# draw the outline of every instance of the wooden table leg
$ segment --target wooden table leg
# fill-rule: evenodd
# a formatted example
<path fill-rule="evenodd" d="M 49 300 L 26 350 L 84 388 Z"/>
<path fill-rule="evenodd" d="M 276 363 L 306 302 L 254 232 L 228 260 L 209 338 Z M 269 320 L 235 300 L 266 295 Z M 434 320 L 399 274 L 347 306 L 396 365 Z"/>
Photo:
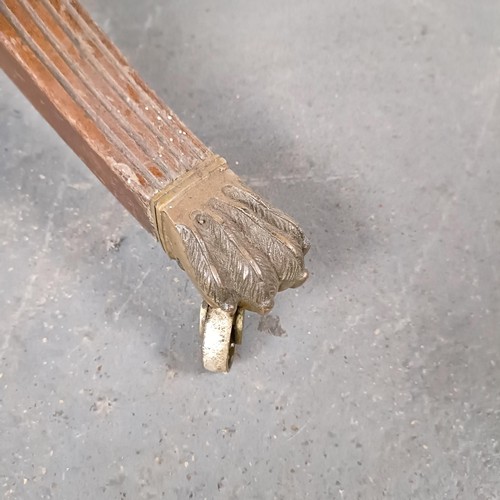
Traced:
<path fill-rule="evenodd" d="M 0 66 L 65 141 L 142 226 L 159 240 L 166 252 L 179 263 L 197 286 L 207 305 L 202 311 L 202 334 L 226 328 L 226 336 L 205 339 L 207 344 L 219 346 L 204 357 L 206 367 L 215 371 L 227 371 L 230 359 L 216 363 L 211 357 L 229 351 L 234 338 L 233 326 L 239 323 L 244 308 L 264 314 L 271 309 L 278 291 L 299 285 L 308 277 L 304 267 L 304 257 L 309 245 L 301 229 L 291 218 L 273 207 L 244 185 L 228 167 L 224 159 L 212 153 L 150 89 L 76 0 L 0 0 Z"/>

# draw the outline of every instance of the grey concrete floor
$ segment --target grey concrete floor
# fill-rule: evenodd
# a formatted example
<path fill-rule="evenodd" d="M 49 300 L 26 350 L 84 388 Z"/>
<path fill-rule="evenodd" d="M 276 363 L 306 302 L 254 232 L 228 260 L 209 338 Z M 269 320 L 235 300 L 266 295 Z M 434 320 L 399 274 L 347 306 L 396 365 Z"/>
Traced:
<path fill-rule="evenodd" d="M 0 75 L 0 498 L 11 499 L 392 499 L 500 499 L 500 3 L 495 0 L 378 1 L 286 0 L 183 1 L 87 0 L 83 2 L 143 76 L 201 138 L 222 155 L 259 192 L 300 221 L 313 243 L 307 262 L 312 276 L 304 287 L 280 295 L 270 321 L 280 326 L 268 330 L 256 315 L 248 315 L 244 341 L 230 375 L 215 375 L 202 372 L 197 329 L 199 298 L 193 286 L 56 135 L 4 75 Z"/>

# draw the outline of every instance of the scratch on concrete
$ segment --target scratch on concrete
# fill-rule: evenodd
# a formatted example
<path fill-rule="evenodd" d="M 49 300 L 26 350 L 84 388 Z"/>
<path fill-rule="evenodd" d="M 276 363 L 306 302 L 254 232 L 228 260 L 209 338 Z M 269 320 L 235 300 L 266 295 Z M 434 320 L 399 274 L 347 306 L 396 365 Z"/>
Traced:
<path fill-rule="evenodd" d="M 10 343 L 15 331 L 18 326 L 20 321 L 24 314 L 29 308 L 33 295 L 38 274 L 42 259 L 38 258 L 36 261 L 36 265 L 28 280 L 18 308 L 13 314 L 11 328 L 7 330 L 0 348 L 0 358 L 2 358 L 10 347 Z M 42 245 L 37 253 L 38 256 L 44 256 L 49 248 L 54 226 L 54 218 L 56 210 L 63 198 L 68 185 L 67 172 L 67 165 L 65 161 L 65 169 L 61 177 L 61 181 L 58 187 L 57 192 L 47 217 L 47 222 L 44 233 L 44 237 Z"/>
<path fill-rule="evenodd" d="M 323 183 L 344 181 L 359 178 L 359 173 L 355 173 L 347 176 L 327 175 L 329 176 L 319 176 L 295 174 L 283 175 L 277 175 L 266 177 L 243 177 L 252 187 L 266 186 L 274 182 L 282 182 L 290 185 L 301 184 L 305 182 L 309 182 L 323 184 Z"/>
<path fill-rule="evenodd" d="M 134 295 L 141 289 L 144 283 L 151 271 L 151 268 L 148 268 L 148 269 L 143 275 L 139 282 L 134 288 L 123 303 L 120 308 L 116 311 L 115 311 L 113 316 L 115 321 L 118 321 L 118 319 L 129 303 Z"/>
<path fill-rule="evenodd" d="M 421 271 L 430 251 L 441 236 L 441 231 L 448 219 L 455 202 L 460 198 L 461 194 L 467 183 L 467 176 L 475 165 L 477 161 L 478 154 L 483 145 L 487 133 L 496 110 L 500 92 L 500 72 L 496 74 L 495 83 L 495 91 L 486 108 L 483 121 L 472 153 L 465 163 L 454 195 L 449 198 L 440 210 L 441 216 L 438 225 L 433 231 L 427 243 L 422 246 L 422 253 L 415 266 L 414 271 L 409 280 L 410 284 L 413 284 L 415 278 Z"/>

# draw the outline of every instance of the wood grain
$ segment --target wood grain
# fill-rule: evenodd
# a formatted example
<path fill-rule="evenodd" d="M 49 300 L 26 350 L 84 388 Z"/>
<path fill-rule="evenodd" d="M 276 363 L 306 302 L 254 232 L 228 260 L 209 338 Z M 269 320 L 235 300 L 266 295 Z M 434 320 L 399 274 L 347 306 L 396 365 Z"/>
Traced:
<path fill-rule="evenodd" d="M 191 169 L 212 153 L 157 96 L 130 66 L 122 55 L 79 4 L 76 0 L 0 0 L 0 66 L 57 132 L 114 195 L 148 231 L 154 234 L 155 229 L 150 207 L 152 197 L 181 174 Z"/>

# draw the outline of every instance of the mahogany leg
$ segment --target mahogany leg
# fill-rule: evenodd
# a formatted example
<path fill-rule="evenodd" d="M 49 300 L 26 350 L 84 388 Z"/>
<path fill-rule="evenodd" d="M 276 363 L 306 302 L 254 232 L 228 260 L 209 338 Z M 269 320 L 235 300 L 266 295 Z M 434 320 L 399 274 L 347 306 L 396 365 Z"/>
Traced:
<path fill-rule="evenodd" d="M 0 66 L 50 124 L 127 210 L 152 234 L 158 239 L 167 253 L 178 262 L 194 282 L 203 297 L 200 325 L 203 341 L 204 366 L 211 371 L 228 371 L 235 343 L 241 342 L 244 308 L 263 314 L 271 310 L 277 292 L 303 283 L 307 276 L 303 258 L 310 245 L 301 229 L 292 219 L 263 200 L 251 190 L 229 169 L 225 160 L 211 152 L 156 95 L 130 66 L 118 50 L 92 20 L 76 0 L 2 0 L 0 4 Z"/>

